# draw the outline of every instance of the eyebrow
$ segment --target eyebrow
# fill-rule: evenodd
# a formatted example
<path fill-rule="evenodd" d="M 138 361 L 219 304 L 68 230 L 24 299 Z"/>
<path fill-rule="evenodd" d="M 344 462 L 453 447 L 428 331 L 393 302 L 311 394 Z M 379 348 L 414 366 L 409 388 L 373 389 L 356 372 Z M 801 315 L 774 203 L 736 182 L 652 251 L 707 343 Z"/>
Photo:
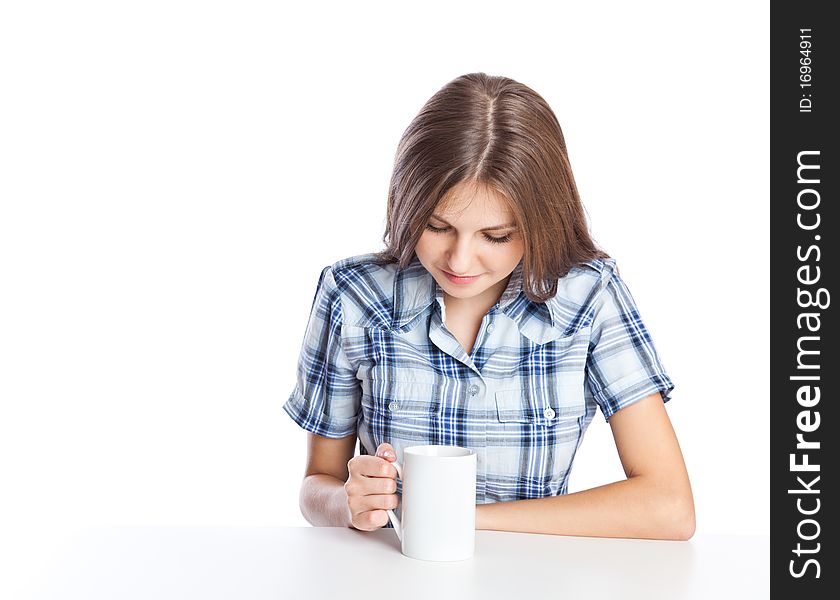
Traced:
<path fill-rule="evenodd" d="M 516 223 L 508 223 L 505 224 L 489 227 L 484 228 L 478 231 L 483 231 L 498 230 L 517 226 Z M 451 226 L 447 221 L 437 215 L 433 214 L 432 217 L 446 224 L 446 225 Z"/>

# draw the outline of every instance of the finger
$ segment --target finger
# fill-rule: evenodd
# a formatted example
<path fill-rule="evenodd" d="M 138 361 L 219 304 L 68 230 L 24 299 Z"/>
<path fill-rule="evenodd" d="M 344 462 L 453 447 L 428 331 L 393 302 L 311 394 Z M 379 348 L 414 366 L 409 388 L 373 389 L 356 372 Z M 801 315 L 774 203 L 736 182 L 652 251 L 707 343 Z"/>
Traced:
<path fill-rule="evenodd" d="M 391 462 L 381 458 L 375 458 L 376 462 L 369 467 L 370 471 L 367 477 L 394 479 L 398 476 L 398 472 Z"/>
<path fill-rule="evenodd" d="M 395 479 L 383 477 L 361 477 L 349 482 L 345 484 L 348 500 L 355 509 L 363 508 L 368 497 L 382 495 L 396 495 L 397 489 L 397 483 Z"/>
<path fill-rule="evenodd" d="M 359 474 L 369 477 L 387 477 L 393 480 L 397 475 L 397 471 L 396 467 L 386 460 L 375 456 L 365 456 L 365 461 L 360 462 Z"/>
<path fill-rule="evenodd" d="M 383 442 L 377 447 L 376 456 L 388 460 L 392 462 L 396 459 L 396 454 L 394 449 L 392 445 L 388 443 Z"/>
<path fill-rule="evenodd" d="M 397 483 L 395 479 L 384 477 L 371 477 L 366 480 L 364 495 L 368 496 L 379 495 L 387 495 L 396 494 L 397 488 Z"/>
<path fill-rule="evenodd" d="M 388 513 L 385 510 L 378 509 L 374 510 L 358 512 L 353 514 L 351 522 L 355 528 L 364 531 L 371 531 L 383 527 L 388 523 L 389 519 Z"/>
<path fill-rule="evenodd" d="M 377 494 L 375 495 L 365 496 L 364 501 L 367 511 L 380 510 L 395 509 L 399 507 L 399 497 L 394 494 Z"/>
<path fill-rule="evenodd" d="M 378 509 L 365 512 L 358 515 L 357 519 L 366 526 L 370 528 L 380 528 L 385 526 L 389 521 L 388 513 L 384 510 Z"/>
<path fill-rule="evenodd" d="M 353 475 L 375 478 L 396 478 L 397 472 L 395 468 L 387 460 L 378 457 L 364 455 L 366 456 L 358 456 L 353 459 L 353 464 L 350 471 Z"/>

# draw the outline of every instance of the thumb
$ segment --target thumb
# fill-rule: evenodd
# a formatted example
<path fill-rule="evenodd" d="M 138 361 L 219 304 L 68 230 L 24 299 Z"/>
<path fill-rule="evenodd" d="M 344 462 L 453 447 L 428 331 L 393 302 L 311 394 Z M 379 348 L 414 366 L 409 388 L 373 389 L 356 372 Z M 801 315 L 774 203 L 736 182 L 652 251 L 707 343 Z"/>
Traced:
<path fill-rule="evenodd" d="M 382 443 L 377 447 L 376 456 L 388 460 L 392 462 L 396 460 L 396 455 L 394 449 L 390 444 L 386 443 Z"/>

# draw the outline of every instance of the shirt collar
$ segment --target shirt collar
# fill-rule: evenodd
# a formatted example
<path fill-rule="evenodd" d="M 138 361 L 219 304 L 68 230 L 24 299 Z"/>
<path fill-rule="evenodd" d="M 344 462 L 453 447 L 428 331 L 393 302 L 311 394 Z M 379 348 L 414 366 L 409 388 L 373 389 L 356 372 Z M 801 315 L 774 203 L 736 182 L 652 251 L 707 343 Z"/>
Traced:
<path fill-rule="evenodd" d="M 556 330 L 556 326 L 560 324 L 554 303 L 550 300 L 545 303 L 532 302 L 524 293 L 522 269 L 524 261 L 520 260 L 511 275 L 507 285 L 496 305 L 497 309 L 512 319 L 517 325 L 522 333 L 537 343 L 542 343 L 558 337 L 565 332 Z M 394 281 L 393 329 L 398 330 L 403 329 L 435 302 L 439 303 L 443 309 L 443 290 L 415 255 L 409 265 L 404 269 L 397 271 Z"/>

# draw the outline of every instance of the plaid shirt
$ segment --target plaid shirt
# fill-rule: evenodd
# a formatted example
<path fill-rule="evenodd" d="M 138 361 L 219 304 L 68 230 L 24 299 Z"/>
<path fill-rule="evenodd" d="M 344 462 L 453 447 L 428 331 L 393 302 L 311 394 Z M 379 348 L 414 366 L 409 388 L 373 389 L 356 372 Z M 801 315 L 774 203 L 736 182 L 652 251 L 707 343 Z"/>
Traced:
<path fill-rule="evenodd" d="M 283 408 L 303 429 L 332 439 L 358 434 L 360 454 L 373 454 L 380 443 L 390 442 L 401 462 L 405 446 L 435 444 L 469 447 L 477 452 L 476 502 L 482 504 L 565 494 L 573 458 L 598 407 L 606 420 L 618 410 L 659 391 L 666 403 L 674 386 L 665 371 L 628 288 L 617 273 L 614 259 L 596 260 L 574 269 L 558 281 L 558 293 L 545 303 L 533 303 L 523 293 L 521 260 L 500 299 L 483 318 L 470 355 L 446 328 L 442 289 L 417 258 L 402 272 L 395 264 L 376 264 L 370 254 L 343 259 L 322 270 L 301 349 L 296 386 Z"/>

